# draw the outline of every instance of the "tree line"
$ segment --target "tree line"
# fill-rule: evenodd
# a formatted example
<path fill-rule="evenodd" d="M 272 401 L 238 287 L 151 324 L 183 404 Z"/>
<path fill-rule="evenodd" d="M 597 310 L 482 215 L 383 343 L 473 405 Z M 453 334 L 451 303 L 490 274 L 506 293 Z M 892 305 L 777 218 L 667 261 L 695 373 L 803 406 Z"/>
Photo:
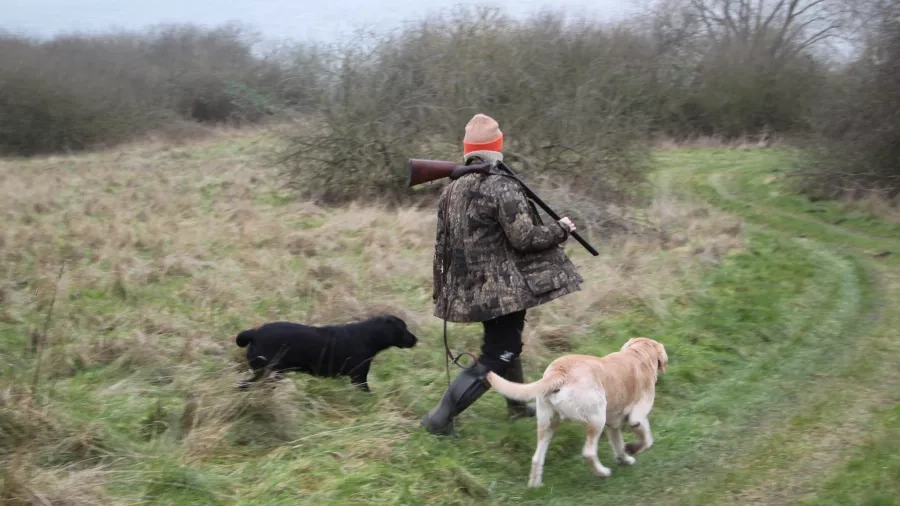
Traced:
<path fill-rule="evenodd" d="M 730 139 L 789 139 L 804 147 L 810 156 L 800 169 L 805 190 L 830 196 L 876 190 L 895 198 L 900 190 L 900 145 L 896 121 L 900 108 L 900 37 L 898 0 L 651 0 L 637 16 L 612 23 L 567 18 L 562 11 L 542 11 L 518 20 L 493 7 L 462 7 L 410 22 L 393 32 L 364 35 L 337 45 L 289 44 L 260 51 L 261 37 L 238 24 L 206 29 L 190 25 L 156 26 L 141 32 L 59 36 L 45 42 L 8 34 L 0 36 L 0 153 L 21 156 L 108 146 L 175 122 L 250 124 L 283 117 L 302 118 L 279 161 L 306 195 L 327 202 L 400 194 L 408 157 L 458 158 L 462 127 L 475 112 L 486 112 L 500 119 L 510 157 L 535 176 L 559 174 L 589 197 L 616 201 L 634 198 L 646 176 L 650 141 L 661 137 L 677 141 L 702 136 Z"/>

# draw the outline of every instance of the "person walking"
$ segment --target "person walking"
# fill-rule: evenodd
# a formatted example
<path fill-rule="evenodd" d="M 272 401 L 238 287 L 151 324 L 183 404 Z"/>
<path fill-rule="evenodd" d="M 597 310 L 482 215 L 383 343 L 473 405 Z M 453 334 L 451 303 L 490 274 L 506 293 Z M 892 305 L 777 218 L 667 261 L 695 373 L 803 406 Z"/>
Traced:
<path fill-rule="evenodd" d="M 519 181 L 493 166 L 487 173 L 470 173 L 450 183 L 443 191 L 439 202 L 433 270 L 433 291 L 434 315 L 448 322 L 482 323 L 484 331 L 481 352 L 474 366 L 461 371 L 449 386 L 436 407 L 422 419 L 421 425 L 432 434 L 453 435 L 453 420 L 490 388 L 484 377 L 491 371 L 511 381 L 525 382 L 520 358 L 526 310 L 580 290 L 583 279 L 561 246 L 576 228 L 567 216 L 545 226 Z M 476 114 L 465 127 L 463 163 L 467 165 L 486 162 L 495 164 L 503 159 L 503 134 L 497 121 L 485 114 Z M 508 417 L 535 416 L 534 406 L 507 399 Z"/>

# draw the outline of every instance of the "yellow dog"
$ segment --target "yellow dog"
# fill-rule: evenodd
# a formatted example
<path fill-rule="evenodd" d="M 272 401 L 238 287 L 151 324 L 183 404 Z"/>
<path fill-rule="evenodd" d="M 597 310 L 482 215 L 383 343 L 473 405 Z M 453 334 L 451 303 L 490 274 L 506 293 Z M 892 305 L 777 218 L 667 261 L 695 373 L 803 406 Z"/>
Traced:
<path fill-rule="evenodd" d="M 666 370 L 668 358 L 665 348 L 660 342 L 647 338 L 631 338 L 619 351 L 600 357 L 585 355 L 566 355 L 555 360 L 548 366 L 540 380 L 527 384 L 510 382 L 490 371 L 486 377 L 492 387 L 506 398 L 522 401 L 536 399 L 537 447 L 533 457 L 528 487 L 541 487 L 546 453 L 553 435 L 561 420 L 577 421 L 586 424 L 587 436 L 582 455 L 590 463 L 595 474 L 602 477 L 611 476 L 611 470 L 603 465 L 597 457 L 598 443 L 605 426 L 613 452 L 620 464 L 630 465 L 635 462 L 634 455 L 650 448 L 653 442 L 648 417 L 654 403 L 657 374 Z M 640 441 L 624 445 L 621 426 L 626 421 Z"/>

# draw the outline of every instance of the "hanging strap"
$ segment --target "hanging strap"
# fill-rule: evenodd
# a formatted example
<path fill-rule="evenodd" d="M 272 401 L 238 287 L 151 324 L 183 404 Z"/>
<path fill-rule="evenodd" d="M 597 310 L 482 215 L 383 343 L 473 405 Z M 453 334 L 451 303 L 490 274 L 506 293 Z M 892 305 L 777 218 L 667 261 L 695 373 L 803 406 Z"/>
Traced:
<path fill-rule="evenodd" d="M 447 332 L 447 321 L 446 317 L 449 310 L 449 294 L 447 294 L 445 288 L 451 260 L 448 251 L 449 241 L 447 237 L 450 228 L 448 225 L 450 221 L 449 217 L 451 197 L 453 187 L 452 183 L 447 189 L 445 200 L 445 206 L 444 221 L 442 225 L 444 228 L 444 238 L 443 255 L 441 269 L 441 284 L 440 289 L 441 295 L 444 299 L 443 336 L 445 351 L 445 360 L 448 388 L 450 384 L 450 378 L 449 365 L 450 361 L 462 369 L 467 369 L 476 366 L 478 362 L 477 358 L 473 353 L 463 352 L 454 356 L 449 348 Z M 464 355 L 469 355 L 473 360 L 473 365 L 467 368 L 459 363 L 459 359 Z"/>

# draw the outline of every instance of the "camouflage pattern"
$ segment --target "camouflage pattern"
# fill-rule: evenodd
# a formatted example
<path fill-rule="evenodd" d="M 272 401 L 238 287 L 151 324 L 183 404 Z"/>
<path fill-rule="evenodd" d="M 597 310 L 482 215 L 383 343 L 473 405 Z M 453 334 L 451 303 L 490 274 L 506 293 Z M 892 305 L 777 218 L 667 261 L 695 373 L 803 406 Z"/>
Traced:
<path fill-rule="evenodd" d="M 579 290 L 583 280 L 561 246 L 569 236 L 568 228 L 556 222 L 544 225 L 534 205 L 530 202 L 518 181 L 494 168 L 487 174 L 469 174 L 449 184 L 443 191 L 439 204 L 433 272 L 434 280 L 433 299 L 435 303 L 434 315 L 451 322 L 480 322 L 539 305 Z"/>

